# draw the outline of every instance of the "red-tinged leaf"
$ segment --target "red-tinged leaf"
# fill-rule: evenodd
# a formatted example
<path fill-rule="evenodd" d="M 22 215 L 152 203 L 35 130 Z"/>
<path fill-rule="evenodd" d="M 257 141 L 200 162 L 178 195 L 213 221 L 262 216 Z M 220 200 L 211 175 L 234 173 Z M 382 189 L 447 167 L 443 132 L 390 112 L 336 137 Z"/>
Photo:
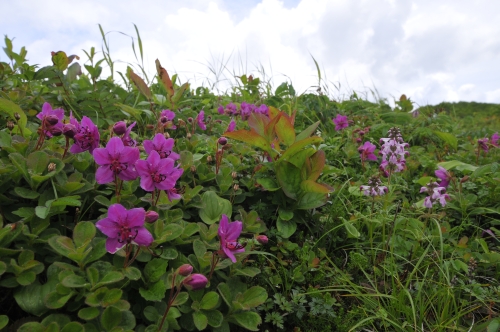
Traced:
<path fill-rule="evenodd" d="M 300 151 L 306 146 L 312 144 L 320 143 L 322 140 L 322 138 L 317 136 L 313 136 L 315 137 L 309 137 L 304 139 L 300 141 L 297 141 L 294 143 L 282 154 L 281 159 L 286 160 L 287 160 L 295 154 Z"/>
<path fill-rule="evenodd" d="M 318 121 L 307 128 L 296 136 L 296 142 L 300 141 L 312 135 L 320 123 L 320 121 Z"/>
<path fill-rule="evenodd" d="M 301 182 L 300 186 L 303 191 L 308 192 L 318 193 L 327 194 L 331 192 L 331 189 L 326 186 L 327 185 L 320 184 L 314 181 L 310 180 L 305 180 Z"/>
<path fill-rule="evenodd" d="M 282 116 L 280 117 L 278 122 L 275 127 L 276 134 L 283 143 L 288 146 L 292 145 L 295 141 L 295 136 L 296 138 L 294 127 L 289 116 L 283 113 L 282 112 Z"/>
<path fill-rule="evenodd" d="M 150 90 L 146 83 L 145 83 L 143 79 L 136 74 L 130 69 L 129 74 L 130 79 L 131 79 L 138 89 L 146 98 L 150 100 L 152 95 Z"/>
<path fill-rule="evenodd" d="M 162 67 L 158 59 L 156 59 L 155 64 L 156 62 L 156 67 L 159 78 L 166 90 L 168 95 L 170 98 L 174 95 L 174 91 L 173 84 L 166 69 Z"/>
<path fill-rule="evenodd" d="M 467 248 L 468 237 L 467 236 L 463 236 L 459 241 L 457 245 L 457 247 L 463 248 Z"/>
<path fill-rule="evenodd" d="M 270 146 L 266 139 L 258 134 L 255 130 L 251 129 L 250 131 L 244 130 L 238 130 L 231 132 L 225 132 L 224 135 L 226 138 L 230 138 L 241 141 L 260 148 L 266 151 L 270 152 Z"/>
<path fill-rule="evenodd" d="M 69 61 L 67 56 L 65 52 L 61 51 L 57 51 L 59 52 L 52 52 L 52 61 L 55 67 L 61 71 L 63 71 L 68 67 Z"/>
<path fill-rule="evenodd" d="M 262 136 L 266 136 L 265 131 L 266 126 L 270 121 L 268 117 L 263 114 L 257 113 L 251 113 L 251 114 L 248 119 L 248 125 L 253 129 L 260 135 Z"/>
<path fill-rule="evenodd" d="M 309 180 L 316 181 L 319 177 L 324 168 L 326 159 L 325 152 L 321 150 L 319 150 L 313 154 L 307 163 L 307 180 Z"/>
<path fill-rule="evenodd" d="M 276 126 L 281 117 L 281 115 L 279 115 L 275 117 L 266 125 L 265 130 L 265 136 L 268 140 L 269 141 L 276 139 Z"/>
<path fill-rule="evenodd" d="M 292 114 L 290 118 L 291 124 L 294 125 L 296 115 L 297 111 L 296 109 L 295 109 Z"/>
<path fill-rule="evenodd" d="M 281 111 L 274 107 L 270 106 L 269 105 L 268 115 L 269 113 L 269 118 L 272 119 L 279 115 L 281 113 L 283 113 Z"/>

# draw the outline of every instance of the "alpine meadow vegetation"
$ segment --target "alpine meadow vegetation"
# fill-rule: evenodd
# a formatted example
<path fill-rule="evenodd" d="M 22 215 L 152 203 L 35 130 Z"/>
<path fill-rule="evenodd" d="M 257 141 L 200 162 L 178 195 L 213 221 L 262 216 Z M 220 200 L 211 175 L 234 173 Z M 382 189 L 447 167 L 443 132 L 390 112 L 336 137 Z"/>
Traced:
<path fill-rule="evenodd" d="M 500 180 L 499 153 L 500 106 L 472 103 L 444 104 L 415 108 L 414 102 L 403 94 L 392 107 L 384 98 L 372 102 L 354 92 L 343 100 L 332 97 L 318 67 L 318 87 L 298 95 L 290 81 L 276 87 L 253 73 L 233 74 L 234 83 L 225 93 L 203 86 L 194 88 L 166 70 L 157 59 L 155 76 L 144 71 L 142 42 L 138 31 L 131 50 L 140 61 L 125 72 L 117 72 L 102 27 L 102 52 L 83 50 L 86 58 L 59 51 L 46 55 L 53 65 L 43 67 L 28 63 L 26 48 L 16 49 L 7 35 L 3 49 L 9 61 L 0 64 L 0 330 L 28 332 L 215 331 L 500 331 Z"/>

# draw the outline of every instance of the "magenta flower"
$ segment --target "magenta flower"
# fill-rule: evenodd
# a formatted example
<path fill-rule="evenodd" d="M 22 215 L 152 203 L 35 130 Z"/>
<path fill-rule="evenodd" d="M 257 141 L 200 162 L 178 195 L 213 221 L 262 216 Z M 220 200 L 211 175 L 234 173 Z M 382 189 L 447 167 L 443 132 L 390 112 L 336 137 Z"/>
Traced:
<path fill-rule="evenodd" d="M 477 144 L 478 142 L 478 145 L 483 151 L 487 153 L 489 151 L 489 147 L 488 144 L 489 140 L 488 138 L 484 138 L 482 139 L 478 139 Z"/>
<path fill-rule="evenodd" d="M 374 153 L 376 146 L 368 141 L 358 148 L 358 152 L 360 153 L 360 157 L 363 162 L 366 160 L 371 160 L 376 162 L 377 158 Z"/>
<path fill-rule="evenodd" d="M 223 214 L 219 224 L 218 233 L 220 244 L 219 256 L 230 258 L 233 263 L 237 263 L 234 254 L 241 253 L 245 251 L 244 245 L 242 245 L 237 241 L 240 234 L 242 230 L 243 225 L 241 221 L 229 222 L 228 217 L 224 214 Z"/>
<path fill-rule="evenodd" d="M 496 147 L 500 146 L 499 145 L 498 142 L 500 138 L 500 136 L 497 131 L 496 133 L 493 134 L 491 138 L 491 144 Z"/>
<path fill-rule="evenodd" d="M 70 112 L 70 124 L 74 125 L 76 129 L 76 133 L 73 138 L 75 143 L 70 147 L 70 152 L 74 154 L 83 152 L 88 151 L 92 154 L 95 149 L 99 147 L 100 136 L 99 131 L 96 125 L 88 117 L 84 116 L 83 117 L 80 124 L 72 115 Z"/>
<path fill-rule="evenodd" d="M 347 116 L 344 116 L 340 114 L 339 114 L 335 117 L 337 118 L 332 119 L 335 125 L 335 130 L 338 131 L 348 127 L 349 125 Z"/>
<path fill-rule="evenodd" d="M 175 113 L 173 111 L 166 109 L 168 110 L 165 110 L 161 111 L 160 116 L 160 122 L 163 126 L 167 126 L 168 128 L 166 129 L 176 129 L 176 126 L 172 124 L 172 122 L 175 117 Z"/>
<path fill-rule="evenodd" d="M 136 179 L 138 175 L 134 166 L 140 155 L 139 148 L 125 147 L 122 141 L 119 137 L 114 137 L 110 139 L 105 148 L 98 148 L 94 150 L 93 155 L 96 162 L 100 167 L 97 169 L 96 178 L 97 183 L 102 184 L 112 182 L 116 176 L 123 180 L 128 181 Z"/>
<path fill-rule="evenodd" d="M 444 168 L 442 166 L 438 166 L 438 170 L 435 171 L 435 173 L 436 177 L 440 179 L 441 181 L 439 184 L 440 187 L 447 187 L 452 178 L 451 174 Z"/>
<path fill-rule="evenodd" d="M 226 130 L 226 132 L 230 132 L 234 131 L 236 127 L 236 123 L 234 119 L 232 119 L 229 124 Z"/>
<path fill-rule="evenodd" d="M 123 121 L 118 121 L 120 122 L 116 122 L 113 126 L 113 130 L 114 134 L 118 135 L 122 135 L 126 132 L 127 128 L 126 123 Z"/>
<path fill-rule="evenodd" d="M 137 142 L 130 137 L 130 134 L 133 128 L 136 124 L 136 122 L 133 122 L 126 130 L 122 138 L 122 142 L 124 143 L 124 146 L 133 147 L 137 146 Z"/>
<path fill-rule="evenodd" d="M 203 130 L 206 130 L 206 125 L 204 121 L 204 111 L 200 111 L 196 118 L 197 123 L 199 127 Z"/>
<path fill-rule="evenodd" d="M 360 190 L 362 191 L 365 196 L 381 196 L 387 193 L 388 192 L 388 188 L 386 186 L 382 186 L 382 183 L 378 177 L 371 177 L 368 181 L 368 185 L 366 185 L 360 186 Z"/>
<path fill-rule="evenodd" d="M 204 275 L 195 273 L 197 274 L 192 274 L 188 276 L 184 279 L 182 283 L 188 290 L 193 291 L 199 290 L 205 288 L 208 283 L 208 280 Z"/>
<path fill-rule="evenodd" d="M 424 206 L 431 209 L 434 203 L 438 202 L 444 207 L 450 198 L 448 194 L 446 194 L 446 188 L 442 187 L 436 182 L 429 182 L 425 187 L 421 187 L 420 193 L 426 192 L 430 195 L 424 199 Z"/>
<path fill-rule="evenodd" d="M 224 107 L 221 105 L 220 104 L 217 110 L 220 115 L 223 115 L 224 113 Z"/>
<path fill-rule="evenodd" d="M 42 127 L 44 131 L 45 136 L 49 137 L 49 138 L 53 136 L 53 132 L 60 130 L 62 132 L 63 125 L 62 121 L 64 118 L 64 109 L 55 109 L 54 111 L 49 103 L 45 102 L 42 107 L 42 111 L 35 116 L 42 121 Z M 56 129 L 51 131 L 54 127 Z"/>
<path fill-rule="evenodd" d="M 169 200 L 171 203 L 174 199 L 175 200 L 182 198 L 183 197 L 179 194 L 178 194 L 176 189 L 174 188 L 170 188 L 172 189 L 165 190 L 165 194 L 166 193 Z"/>
<path fill-rule="evenodd" d="M 152 235 L 144 226 L 146 212 L 143 208 L 135 208 L 128 210 L 120 204 L 114 204 L 109 207 L 107 218 L 100 220 L 96 223 L 96 227 L 109 238 L 106 241 L 106 249 L 108 252 L 113 254 L 127 244 L 132 243 L 142 246 L 150 246 L 154 239 Z"/>
<path fill-rule="evenodd" d="M 173 138 L 166 139 L 163 134 L 159 133 L 151 140 L 144 140 L 143 144 L 145 151 L 149 154 L 153 151 L 157 151 L 162 159 L 169 158 L 175 161 L 176 160 L 180 159 L 180 155 L 172 151 L 175 142 Z"/>
<path fill-rule="evenodd" d="M 137 172 L 141 178 L 140 185 L 143 189 L 150 192 L 155 190 L 155 188 L 161 190 L 168 190 L 174 188 L 177 180 L 179 179 L 184 170 L 174 167 L 174 160 L 169 158 L 161 159 L 157 151 L 153 150 L 148 156 L 147 160 L 138 160 L 135 165 Z"/>

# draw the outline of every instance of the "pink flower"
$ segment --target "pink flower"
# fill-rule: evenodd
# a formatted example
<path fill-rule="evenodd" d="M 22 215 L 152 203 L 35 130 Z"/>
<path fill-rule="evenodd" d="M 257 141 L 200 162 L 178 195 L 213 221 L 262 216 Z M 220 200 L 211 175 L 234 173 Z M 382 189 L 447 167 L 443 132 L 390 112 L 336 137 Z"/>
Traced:
<path fill-rule="evenodd" d="M 482 139 L 478 139 L 477 144 L 478 142 L 478 145 L 483 151 L 487 153 L 489 151 L 489 147 L 488 144 L 489 140 L 488 138 L 484 138 Z"/>
<path fill-rule="evenodd" d="M 167 129 L 176 129 L 176 126 L 172 124 L 172 122 L 175 117 L 175 113 L 173 111 L 166 109 L 168 110 L 165 110 L 161 111 L 160 116 L 160 122 L 162 125 L 167 127 Z"/>
<path fill-rule="evenodd" d="M 128 181 L 136 179 L 138 175 L 135 169 L 134 165 L 139 158 L 139 149 L 130 147 L 125 147 L 122 141 L 119 137 L 114 137 L 110 139 L 105 148 L 98 148 L 94 150 L 93 155 L 96 163 L 101 166 L 97 169 L 96 178 L 97 183 L 102 184 L 112 182 L 116 176 L 123 180 Z"/>
<path fill-rule="evenodd" d="M 444 207 L 450 198 L 448 194 L 446 194 L 446 188 L 442 187 L 436 182 L 430 182 L 425 187 L 421 187 L 420 193 L 426 192 L 430 195 L 424 199 L 424 206 L 431 209 L 434 203 L 438 202 Z"/>
<path fill-rule="evenodd" d="M 153 150 L 148 157 L 147 160 L 137 160 L 135 166 L 138 173 L 141 178 L 140 185 L 143 189 L 150 192 L 155 190 L 155 188 L 161 190 L 168 190 L 174 188 L 177 180 L 179 179 L 183 172 L 183 170 L 174 167 L 174 160 L 167 158 L 161 159 L 157 151 Z"/>
<path fill-rule="evenodd" d="M 60 129 L 62 133 L 63 126 L 62 121 L 64 118 L 64 109 L 55 109 L 54 111 L 49 103 L 45 102 L 42 107 L 42 111 L 35 116 L 42 121 L 42 126 L 45 136 L 50 137 L 54 136 L 50 129 L 56 128 L 57 129 L 52 131 L 54 132 Z"/>
<path fill-rule="evenodd" d="M 265 235 L 258 235 L 256 238 L 256 239 L 260 244 L 264 244 L 264 245 L 268 243 L 268 237 Z"/>
<path fill-rule="evenodd" d="M 176 189 L 174 188 L 170 188 L 172 189 L 165 190 L 165 194 L 166 193 L 169 200 L 171 203 L 174 199 L 175 200 L 182 198 L 183 197 L 179 194 L 178 194 Z"/>
<path fill-rule="evenodd" d="M 440 179 L 441 181 L 439 184 L 440 187 L 447 187 L 452 178 L 451 174 L 444 168 L 442 166 L 438 166 L 438 170 L 435 171 L 435 173 L 436 177 Z"/>
<path fill-rule="evenodd" d="M 360 157 L 363 162 L 366 160 L 371 160 L 376 162 L 377 158 L 374 153 L 376 146 L 368 141 L 358 148 L 358 152 L 360 153 Z"/>
<path fill-rule="evenodd" d="M 109 238 L 106 241 L 106 249 L 108 252 L 113 254 L 128 243 L 134 243 L 141 246 L 149 246 L 154 241 L 152 234 L 144 227 L 145 217 L 145 210 L 142 208 L 135 208 L 128 210 L 120 204 L 112 204 L 108 210 L 108 217 L 98 221 L 95 226 L 104 234 Z"/>
<path fill-rule="evenodd" d="M 340 114 L 339 114 L 335 117 L 337 118 L 332 119 L 335 125 L 335 130 L 338 131 L 343 130 L 343 129 L 348 127 L 349 125 L 347 116 L 344 116 Z"/>
<path fill-rule="evenodd" d="M 177 269 L 177 273 L 182 276 L 189 276 L 193 271 L 193 266 L 189 264 L 183 264 Z"/>
<path fill-rule="evenodd" d="M 133 128 L 136 124 L 136 122 L 133 122 L 126 130 L 122 138 L 122 140 L 124 144 L 124 146 L 135 147 L 137 144 L 137 142 L 130 137 L 130 134 Z"/>
<path fill-rule="evenodd" d="M 100 135 L 97 126 L 92 122 L 93 121 L 84 115 L 80 124 L 72 115 L 70 112 L 70 124 L 74 125 L 76 129 L 76 133 L 73 138 L 75 143 L 70 147 L 70 152 L 74 154 L 83 152 L 88 151 L 92 154 L 95 149 L 99 147 Z"/>
<path fill-rule="evenodd" d="M 174 139 L 170 138 L 166 139 L 163 134 L 159 133 L 151 140 L 144 140 L 143 145 L 145 150 L 149 155 L 153 151 L 157 151 L 162 159 L 169 158 L 175 161 L 176 160 L 180 159 L 180 155 L 172 151 L 174 144 Z"/>
<path fill-rule="evenodd" d="M 120 122 L 116 122 L 113 126 L 113 130 L 114 134 L 118 135 L 122 135 L 126 132 L 127 128 L 126 123 L 123 121 L 118 121 Z"/>
<path fill-rule="evenodd" d="M 234 131 L 236 127 L 236 123 L 234 119 L 232 119 L 229 124 L 226 130 L 226 132 L 230 132 Z"/>
<path fill-rule="evenodd" d="M 496 147 L 500 146 L 499 145 L 498 142 L 500 138 L 500 136 L 497 131 L 496 133 L 493 134 L 491 138 L 491 144 Z"/>
<path fill-rule="evenodd" d="M 237 263 L 234 254 L 241 253 L 245 251 L 244 245 L 239 244 L 237 241 L 241 233 L 243 225 L 241 221 L 229 222 L 228 217 L 224 214 L 223 214 L 219 224 L 218 233 L 220 244 L 220 248 L 219 253 L 222 257 L 226 257 L 230 258 L 233 263 Z"/>
<path fill-rule="evenodd" d="M 206 130 L 206 125 L 204 121 L 204 111 L 200 111 L 196 118 L 197 123 L 201 130 Z"/>
<path fill-rule="evenodd" d="M 159 218 L 159 214 L 157 212 L 153 211 L 147 211 L 145 217 L 145 221 L 148 223 L 154 223 Z"/>

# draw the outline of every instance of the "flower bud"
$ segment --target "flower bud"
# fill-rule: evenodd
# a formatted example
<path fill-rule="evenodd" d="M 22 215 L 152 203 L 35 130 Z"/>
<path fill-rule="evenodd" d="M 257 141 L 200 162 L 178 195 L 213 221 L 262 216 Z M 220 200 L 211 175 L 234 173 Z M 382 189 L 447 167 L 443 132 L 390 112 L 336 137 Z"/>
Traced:
<path fill-rule="evenodd" d="M 162 116 L 161 118 L 160 116 L 160 122 L 164 124 L 168 122 L 168 118 L 166 116 Z"/>
<path fill-rule="evenodd" d="M 239 185 L 238 184 L 234 184 L 233 189 L 235 191 L 239 190 Z"/>
<path fill-rule="evenodd" d="M 264 245 L 268 243 L 268 237 L 264 235 L 258 235 L 256 238 L 256 239 L 259 243 Z"/>
<path fill-rule="evenodd" d="M 204 275 L 200 274 L 192 274 L 190 275 L 184 279 L 183 284 L 187 289 L 192 291 L 197 290 L 199 290 L 205 288 L 208 282 L 208 280 Z"/>
<path fill-rule="evenodd" d="M 357 139 L 356 137 L 356 143 L 361 143 L 362 141 L 362 139 L 358 137 Z"/>
<path fill-rule="evenodd" d="M 153 211 L 147 211 L 146 214 L 145 221 L 148 223 L 152 223 L 159 219 L 159 214 L 157 212 Z"/>
<path fill-rule="evenodd" d="M 207 160 L 206 158 L 207 162 L 207 163 L 211 163 L 213 160 L 212 156 L 208 155 L 210 156 L 207 156 Z"/>
<path fill-rule="evenodd" d="M 164 137 L 168 139 L 169 137 L 170 139 L 170 136 L 168 132 L 165 132 L 164 135 Z"/>
<path fill-rule="evenodd" d="M 189 122 L 187 123 L 192 123 L 193 122 L 193 118 L 192 117 L 188 117 L 187 121 Z"/>
<path fill-rule="evenodd" d="M 51 163 L 48 164 L 47 168 L 49 172 L 55 171 L 56 169 L 56 164 L 51 162 Z"/>
<path fill-rule="evenodd" d="M 126 123 L 123 121 L 119 121 L 114 124 L 113 129 L 114 134 L 118 135 L 122 135 L 126 132 L 127 128 Z"/>
<path fill-rule="evenodd" d="M 179 127 L 183 127 L 187 124 L 186 123 L 184 120 L 180 119 L 178 121 Z"/>
<path fill-rule="evenodd" d="M 192 173 L 196 173 L 196 168 L 193 164 L 190 168 L 190 170 Z"/>
<path fill-rule="evenodd" d="M 64 135 L 69 138 L 74 138 L 75 134 L 76 136 L 77 131 L 76 127 L 72 124 L 68 123 L 63 125 L 62 131 L 63 135 Z"/>
<path fill-rule="evenodd" d="M 187 277 L 188 276 L 192 273 L 193 269 L 193 266 L 189 264 L 182 264 L 177 270 L 177 274 Z"/>
<path fill-rule="evenodd" d="M 224 137 L 220 137 L 218 140 L 218 144 L 222 145 L 223 146 L 227 144 L 227 139 Z"/>
<path fill-rule="evenodd" d="M 7 127 L 11 132 L 14 128 L 14 122 L 10 121 L 8 121 L 7 123 Z"/>
<path fill-rule="evenodd" d="M 49 130 L 52 135 L 54 136 L 58 136 L 62 135 L 62 129 L 54 127 Z"/>
<path fill-rule="evenodd" d="M 48 124 L 54 126 L 52 125 L 56 125 L 59 121 L 59 118 L 55 115 L 47 115 L 45 118 L 45 120 Z"/>
<path fill-rule="evenodd" d="M 237 178 L 237 172 L 233 171 L 231 174 L 232 178 L 235 179 Z"/>
<path fill-rule="evenodd" d="M 187 139 L 189 139 L 193 136 L 192 135 L 191 133 L 187 133 L 187 136 L 186 134 Z"/>
<path fill-rule="evenodd" d="M 21 117 L 19 113 L 17 112 L 14 113 L 14 117 L 16 120 L 20 120 Z"/>
<path fill-rule="evenodd" d="M 463 183 L 469 180 L 469 176 L 467 175 L 463 177 L 460 181 L 460 183 Z"/>

